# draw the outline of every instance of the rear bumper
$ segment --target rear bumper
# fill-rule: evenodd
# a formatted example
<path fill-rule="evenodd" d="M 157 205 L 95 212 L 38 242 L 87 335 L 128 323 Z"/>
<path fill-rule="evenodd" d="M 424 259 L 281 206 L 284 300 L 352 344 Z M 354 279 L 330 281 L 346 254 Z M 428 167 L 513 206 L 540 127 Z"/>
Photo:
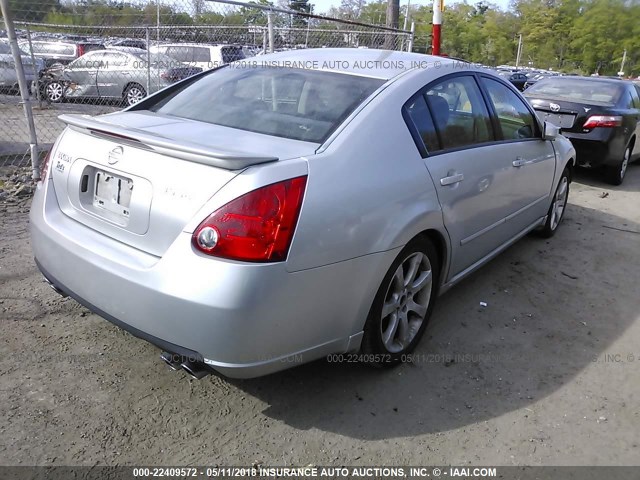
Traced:
<path fill-rule="evenodd" d="M 577 133 L 562 131 L 562 135 L 570 139 L 576 151 L 578 165 L 585 166 L 596 167 L 610 165 L 614 165 L 620 162 L 623 156 L 626 145 L 625 138 L 623 134 L 615 129 L 597 128 L 588 133 Z"/>
<path fill-rule="evenodd" d="M 60 212 L 50 180 L 47 187 L 39 186 L 33 201 L 30 219 L 32 244 L 37 264 L 47 278 L 58 288 L 91 310 L 122 328 L 170 352 L 201 359 L 212 368 L 229 377 L 248 378 L 267 374 L 334 353 L 345 352 L 359 348 L 363 325 L 380 280 L 399 251 L 394 250 L 295 273 L 286 272 L 285 263 L 251 264 L 225 261 L 200 255 L 191 248 L 191 235 L 183 231 L 162 258 L 153 257 L 115 241 L 67 217 Z"/>

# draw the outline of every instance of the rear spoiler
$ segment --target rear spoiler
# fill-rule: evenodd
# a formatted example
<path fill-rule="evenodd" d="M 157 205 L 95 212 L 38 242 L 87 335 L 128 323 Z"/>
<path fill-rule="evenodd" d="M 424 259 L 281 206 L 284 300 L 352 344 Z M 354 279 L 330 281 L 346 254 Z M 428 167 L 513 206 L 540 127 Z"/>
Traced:
<path fill-rule="evenodd" d="M 216 150 L 191 142 L 186 142 L 151 133 L 140 129 L 120 126 L 85 115 L 64 114 L 59 116 L 59 119 L 74 129 L 83 131 L 92 135 L 109 139 L 125 144 L 193 162 L 231 170 L 240 170 L 252 165 L 276 161 L 279 157 L 257 155 L 249 153 L 224 150 Z"/>

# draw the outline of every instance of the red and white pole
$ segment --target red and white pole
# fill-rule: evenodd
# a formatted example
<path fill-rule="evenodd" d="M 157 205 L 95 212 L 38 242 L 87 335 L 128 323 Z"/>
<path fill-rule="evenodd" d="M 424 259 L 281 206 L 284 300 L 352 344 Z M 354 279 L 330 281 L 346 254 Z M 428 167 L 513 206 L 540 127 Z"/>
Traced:
<path fill-rule="evenodd" d="M 432 34 L 432 55 L 441 55 L 440 44 L 441 46 L 441 29 L 444 6 L 444 0 L 433 0 L 433 11 Z"/>

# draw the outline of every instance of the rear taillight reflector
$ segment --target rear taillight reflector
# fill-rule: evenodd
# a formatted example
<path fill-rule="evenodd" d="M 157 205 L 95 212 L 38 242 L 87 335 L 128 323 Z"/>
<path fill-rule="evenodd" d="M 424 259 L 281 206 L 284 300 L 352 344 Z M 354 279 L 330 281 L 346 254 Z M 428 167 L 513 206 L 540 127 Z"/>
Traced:
<path fill-rule="evenodd" d="M 206 254 L 228 259 L 252 262 L 275 262 L 285 260 L 292 240 L 301 207 L 307 180 L 306 175 L 265 186 L 248 193 L 224 205 L 204 220 L 193 233 L 192 242 L 196 249 Z"/>
<path fill-rule="evenodd" d="M 40 166 L 40 177 L 39 181 L 43 182 L 43 184 L 46 180 L 46 178 L 48 173 L 51 154 L 51 150 L 49 150 L 46 154 Z"/>
<path fill-rule="evenodd" d="M 622 116 L 613 116 L 595 115 L 590 117 L 589 117 L 583 126 L 584 129 L 590 129 L 598 127 L 603 127 L 610 128 L 617 127 L 622 125 Z"/>

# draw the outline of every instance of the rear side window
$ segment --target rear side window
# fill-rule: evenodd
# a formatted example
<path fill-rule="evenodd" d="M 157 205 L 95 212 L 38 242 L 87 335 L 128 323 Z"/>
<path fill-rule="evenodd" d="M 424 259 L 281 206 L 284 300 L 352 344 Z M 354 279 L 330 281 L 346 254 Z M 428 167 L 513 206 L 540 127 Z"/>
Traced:
<path fill-rule="evenodd" d="M 148 109 L 164 114 L 281 137 L 318 143 L 324 141 L 339 124 L 359 105 L 385 82 L 379 79 L 327 72 L 288 68 L 249 68 L 245 65 L 241 68 L 226 67 L 188 84 L 159 101 Z"/>
<path fill-rule="evenodd" d="M 32 45 L 34 53 L 41 54 L 61 55 L 70 56 L 75 56 L 75 46 L 70 44 L 59 43 L 37 42 L 33 42 Z"/>
<path fill-rule="evenodd" d="M 211 58 L 210 53 L 210 49 L 206 47 L 178 46 L 172 46 L 167 48 L 165 53 L 172 58 L 180 62 L 186 63 L 197 62 L 210 62 Z"/>
<path fill-rule="evenodd" d="M 489 78 L 483 77 L 482 81 L 488 92 L 499 122 L 504 140 L 535 138 L 537 133 L 536 122 L 532 114 L 521 99 L 510 89 L 499 82 Z"/>
<path fill-rule="evenodd" d="M 440 149 L 440 145 L 433 121 L 427 106 L 426 101 L 423 95 L 420 95 L 416 97 L 405 106 L 407 113 L 428 152 L 433 152 Z"/>
<path fill-rule="evenodd" d="M 435 84 L 426 91 L 425 99 L 430 110 L 441 149 L 457 148 L 493 141 L 493 133 L 489 115 L 485 104 L 475 80 L 472 76 L 461 76 L 445 80 Z"/>

